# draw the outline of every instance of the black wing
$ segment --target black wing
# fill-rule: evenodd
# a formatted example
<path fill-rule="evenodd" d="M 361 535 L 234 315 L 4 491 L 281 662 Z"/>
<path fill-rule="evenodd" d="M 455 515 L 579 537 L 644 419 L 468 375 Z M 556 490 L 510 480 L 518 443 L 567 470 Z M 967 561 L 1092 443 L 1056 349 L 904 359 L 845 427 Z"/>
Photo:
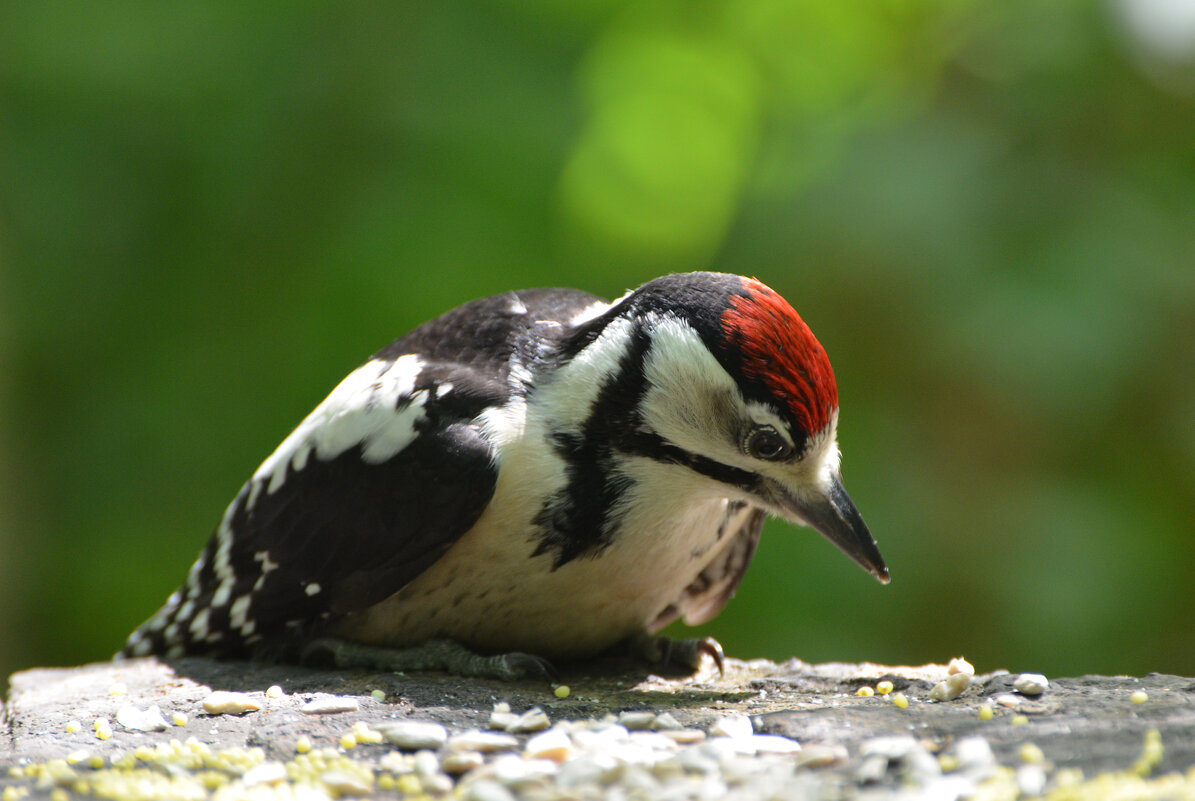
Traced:
<path fill-rule="evenodd" d="M 565 320 L 598 299 L 573 290 L 537 290 L 477 300 L 430 322 L 391 344 L 343 381 L 282 444 L 243 487 L 178 592 L 126 642 L 122 655 L 197 653 L 238 657 L 271 646 L 293 630 L 305 631 L 332 617 L 373 605 L 397 591 L 434 563 L 474 524 L 490 500 L 496 481 L 495 455 L 478 422 L 478 414 L 510 399 L 510 360 L 542 351 L 545 340 L 560 336 L 561 326 L 543 320 Z"/>

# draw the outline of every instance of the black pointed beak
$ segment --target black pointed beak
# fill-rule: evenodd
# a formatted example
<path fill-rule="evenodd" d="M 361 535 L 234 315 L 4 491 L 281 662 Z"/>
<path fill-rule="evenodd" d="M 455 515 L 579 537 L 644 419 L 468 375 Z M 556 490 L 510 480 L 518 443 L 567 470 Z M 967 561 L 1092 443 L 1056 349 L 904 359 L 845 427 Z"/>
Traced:
<path fill-rule="evenodd" d="M 889 573 L 875 541 L 861 516 L 842 484 L 840 476 L 834 475 L 825 493 L 809 493 L 796 497 L 786 494 L 785 505 L 799 517 L 801 521 L 821 534 L 841 551 L 884 584 L 890 582 Z"/>

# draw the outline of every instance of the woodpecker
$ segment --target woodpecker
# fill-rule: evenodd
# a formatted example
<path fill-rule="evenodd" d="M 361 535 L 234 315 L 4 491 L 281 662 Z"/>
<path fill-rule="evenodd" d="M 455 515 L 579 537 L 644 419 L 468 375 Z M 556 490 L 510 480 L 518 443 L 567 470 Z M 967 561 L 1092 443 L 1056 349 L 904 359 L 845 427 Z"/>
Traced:
<path fill-rule="evenodd" d="M 636 653 L 694 670 L 705 654 L 721 663 L 721 649 L 710 639 L 672 641 L 654 635 L 677 617 L 694 626 L 714 618 L 732 597 L 752 559 L 766 514 L 814 529 L 885 584 L 889 573 L 872 536 L 841 482 L 836 381 L 825 351 L 796 311 L 776 292 L 753 278 L 708 272 L 658 277 L 610 303 L 573 288 L 518 291 L 474 300 L 429 321 L 384 348 L 345 378 L 260 466 L 235 497 L 180 588 L 128 638 L 118 657 L 206 655 L 220 658 L 325 659 L 337 666 L 382 669 L 432 669 L 505 678 L 551 673 L 553 663 L 584 659 L 626 644 Z"/>

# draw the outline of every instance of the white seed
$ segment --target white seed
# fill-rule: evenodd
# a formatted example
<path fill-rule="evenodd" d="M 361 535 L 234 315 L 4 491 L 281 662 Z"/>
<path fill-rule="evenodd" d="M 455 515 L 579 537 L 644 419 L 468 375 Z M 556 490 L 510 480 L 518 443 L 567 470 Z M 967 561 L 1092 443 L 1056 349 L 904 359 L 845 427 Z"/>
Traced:
<path fill-rule="evenodd" d="M 793 754 L 801 751 L 801 746 L 797 741 L 790 738 L 778 735 L 754 734 L 748 739 L 757 754 Z"/>
<path fill-rule="evenodd" d="M 484 755 L 476 751 L 460 751 L 447 754 L 443 759 L 441 765 L 444 772 L 451 775 L 460 775 L 483 765 L 485 761 Z"/>
<path fill-rule="evenodd" d="M 268 761 L 257 765 L 243 774 L 241 780 L 247 787 L 261 784 L 274 784 L 287 779 L 286 767 L 283 763 L 275 761 Z"/>
<path fill-rule="evenodd" d="M 1023 673 L 1014 681 L 1014 689 L 1024 695 L 1031 696 L 1036 696 L 1040 695 L 1048 688 L 1049 684 L 1048 679 L 1042 674 Z"/>
<path fill-rule="evenodd" d="M 514 713 L 494 711 L 489 715 L 488 726 L 491 730 L 500 731 L 506 731 L 518 723 L 520 716 Z"/>
<path fill-rule="evenodd" d="M 671 713 L 667 712 L 663 712 L 655 716 L 653 727 L 658 730 L 675 730 L 683 728 Z"/>
<path fill-rule="evenodd" d="M 958 657 L 951 659 L 947 666 L 947 671 L 948 675 L 961 674 L 974 675 L 975 671 L 974 667 L 962 657 Z"/>
<path fill-rule="evenodd" d="M 511 735 L 474 730 L 470 730 L 456 735 L 448 739 L 446 747 L 450 750 L 473 750 L 487 753 L 495 751 L 512 750 L 518 747 L 519 740 Z"/>
<path fill-rule="evenodd" d="M 326 772 L 320 776 L 320 781 L 329 789 L 339 795 L 345 795 L 364 796 L 372 794 L 374 789 L 371 782 L 356 774 L 348 771 L 333 770 Z"/>
<path fill-rule="evenodd" d="M 415 754 L 413 762 L 414 770 L 416 774 L 423 778 L 427 778 L 439 774 L 441 769 L 441 764 L 438 756 L 432 750 L 420 750 Z"/>
<path fill-rule="evenodd" d="M 1048 781 L 1048 776 L 1042 765 L 1036 764 L 1025 764 L 1016 769 L 1016 783 L 1022 797 L 1037 797 L 1043 794 Z"/>
<path fill-rule="evenodd" d="M 618 719 L 618 723 L 629 730 L 643 730 L 652 728 L 656 720 L 656 715 L 649 711 L 624 711 L 619 714 Z"/>
<path fill-rule="evenodd" d="M 950 688 L 960 694 L 970 686 L 972 674 L 960 672 L 949 676 L 946 681 Z"/>
<path fill-rule="evenodd" d="M 516 801 L 515 797 L 508 789 L 498 782 L 487 780 L 482 780 L 471 783 L 462 795 L 463 801 Z"/>
<path fill-rule="evenodd" d="M 272 698 L 281 698 L 285 696 L 285 692 L 280 685 L 271 685 L 265 692 L 265 696 Z"/>
<path fill-rule="evenodd" d="M 116 722 L 127 729 L 139 731 L 163 731 L 170 728 L 170 724 L 166 721 L 157 705 L 150 706 L 147 710 L 143 710 L 132 704 L 124 704 L 116 713 Z"/>
<path fill-rule="evenodd" d="M 753 728 L 750 718 L 744 714 L 720 717 L 710 728 L 710 734 L 716 736 L 739 737 L 747 737 L 753 734 Z"/>
<path fill-rule="evenodd" d="M 929 694 L 929 698 L 933 701 L 941 702 L 953 700 L 961 694 L 961 690 L 953 687 L 946 681 L 941 681 L 934 685 Z"/>
<path fill-rule="evenodd" d="M 690 744 L 702 741 L 706 739 L 706 733 L 700 729 L 686 728 L 679 729 L 669 729 L 661 730 L 659 733 L 679 744 Z"/>
<path fill-rule="evenodd" d="M 821 767 L 840 764 L 846 762 L 849 757 L 847 749 L 843 746 L 835 744 L 816 744 L 807 746 L 800 750 L 796 760 L 797 766 Z"/>
<path fill-rule="evenodd" d="M 506 729 L 513 733 L 527 733 L 545 730 L 552 724 L 546 713 L 540 707 L 534 707 L 521 715 Z"/>
<path fill-rule="evenodd" d="M 448 733 L 445 727 L 435 722 L 406 720 L 377 724 L 377 728 L 388 742 L 402 750 L 415 751 L 422 749 L 437 749 L 447 741 Z"/>
<path fill-rule="evenodd" d="M 549 759 L 560 764 L 574 755 L 574 746 L 571 738 L 562 728 L 553 728 L 529 739 L 524 750 L 525 756 L 535 759 Z"/>
<path fill-rule="evenodd" d="M 331 714 L 347 712 L 354 712 L 359 710 L 359 703 L 357 698 L 326 695 L 321 695 L 300 707 L 300 711 L 306 714 Z"/>
<path fill-rule="evenodd" d="M 261 706 L 248 695 L 240 692 L 222 691 L 215 691 L 206 697 L 203 701 L 204 710 L 209 714 L 215 715 L 226 714 L 240 714 L 260 710 Z"/>

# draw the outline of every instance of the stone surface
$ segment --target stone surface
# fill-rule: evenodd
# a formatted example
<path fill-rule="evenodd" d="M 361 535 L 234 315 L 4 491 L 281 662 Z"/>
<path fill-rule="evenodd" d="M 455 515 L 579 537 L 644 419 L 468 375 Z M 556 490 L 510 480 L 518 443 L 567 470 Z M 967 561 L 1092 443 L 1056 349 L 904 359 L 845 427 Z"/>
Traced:
<path fill-rule="evenodd" d="M 13 775 L 9 768 L 86 755 L 110 761 L 139 748 L 194 738 L 213 749 L 260 748 L 265 762 L 294 760 L 299 741 L 376 763 L 392 744 L 344 748 L 343 736 L 362 724 L 382 730 L 398 721 L 437 721 L 453 736 L 488 728 L 495 702 L 508 702 L 514 715 L 539 706 L 551 722 L 597 720 L 629 711 L 650 712 L 666 723 L 718 737 L 728 721 L 746 716 L 757 735 L 779 735 L 800 742 L 812 756 L 804 762 L 798 753 L 767 758 L 790 760 L 775 781 L 841 788 L 878 783 L 897 794 L 902 780 L 951 782 L 963 789 L 985 777 L 957 771 L 941 777 L 928 753 L 965 763 L 975 737 L 987 741 L 998 765 L 1013 771 L 1024 764 L 1024 745 L 1032 743 L 1044 755 L 1044 767 L 1021 778 L 1031 787 L 1065 769 L 1079 769 L 1089 778 L 1103 771 L 1127 771 L 1141 756 L 1147 731 L 1158 730 L 1164 749 L 1152 775 L 1187 771 L 1195 762 L 1195 679 L 1172 676 L 1051 678 L 1045 693 L 1032 699 L 1014 691 L 1015 676 L 1002 672 L 977 675 L 960 697 L 940 704 L 929 701 L 930 689 L 948 676 L 945 665 L 914 667 L 727 660 L 724 676 L 708 668 L 691 678 L 667 679 L 608 664 L 566 672 L 571 695 L 560 699 L 547 683 L 531 681 L 509 683 L 429 674 L 384 674 L 324 671 L 290 666 L 184 659 L 168 663 L 147 659 L 63 669 L 37 669 L 14 674 L 0 732 L 0 787 L 31 787 L 29 778 Z M 676 760 L 677 775 L 716 783 L 710 765 L 746 775 L 754 769 L 742 761 L 765 756 L 731 756 L 713 740 Z M 118 710 L 131 704 L 143 710 L 157 705 L 166 721 L 185 714 L 187 723 L 161 731 L 138 731 L 119 725 Z M 206 714 L 203 699 L 220 690 L 247 693 L 262 709 L 239 716 Z M 589 774 L 610 775 L 602 756 L 580 754 L 577 766 L 560 765 L 561 776 L 577 782 Z M 319 715 L 303 714 L 304 704 L 329 695 L 357 700 L 357 710 Z M 889 696 L 856 697 L 856 688 L 886 680 L 910 700 L 907 710 L 896 707 Z M 619 772 L 629 782 L 661 782 L 668 776 L 636 769 Z M 470 784 L 467 774 L 462 787 L 474 796 L 498 795 L 489 784 Z M 100 740 L 93 724 L 99 717 L 111 720 L 112 736 Z M 652 726 L 641 742 L 664 743 L 663 727 Z M 33 797 L 48 796 L 53 783 L 32 784 Z M 1138 689 L 1148 692 L 1148 702 L 1135 705 L 1129 696 Z M 893 756 L 881 748 L 892 743 L 913 749 Z M 991 721 L 981 721 L 978 711 L 985 704 L 995 708 Z M 479 782 L 495 770 L 489 764 L 476 768 Z M 577 735 L 577 743 L 602 739 Z M 286 694 L 265 693 L 275 684 Z"/>

